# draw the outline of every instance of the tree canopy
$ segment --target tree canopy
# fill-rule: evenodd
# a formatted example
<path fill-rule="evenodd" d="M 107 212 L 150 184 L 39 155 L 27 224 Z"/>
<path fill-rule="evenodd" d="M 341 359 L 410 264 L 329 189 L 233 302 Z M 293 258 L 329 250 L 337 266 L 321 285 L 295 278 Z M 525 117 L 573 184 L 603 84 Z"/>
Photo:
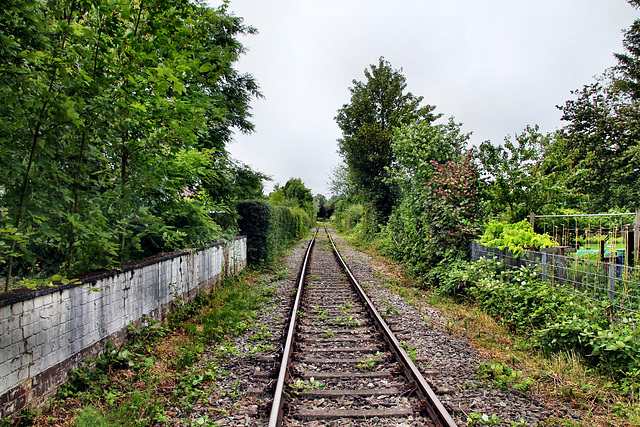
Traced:
<path fill-rule="evenodd" d="M 349 176 L 364 199 L 372 207 L 375 224 L 381 225 L 386 222 L 397 199 L 396 190 L 386 180 L 388 168 L 392 165 L 394 158 L 391 142 L 394 128 L 415 121 L 431 122 L 438 117 L 431 112 L 436 108 L 430 105 L 420 106 L 423 98 L 406 91 L 406 80 L 401 70 L 396 70 L 381 56 L 377 65 L 373 64 L 364 71 L 366 81 L 353 80 L 350 103 L 339 109 L 335 119 L 344 134 L 338 141 L 338 150 L 349 170 Z"/>
<path fill-rule="evenodd" d="M 580 182 L 576 182 L 572 187 L 582 192 L 588 197 L 585 207 L 589 212 L 605 212 L 612 206 L 625 206 L 637 209 L 640 198 L 640 163 L 638 143 L 640 139 L 640 41 L 640 20 L 636 20 L 625 33 L 623 44 L 625 51 L 615 55 L 618 61 L 617 65 L 608 70 L 593 83 L 584 86 L 581 90 L 572 92 L 577 97 L 567 101 L 563 106 L 559 107 L 563 114 L 561 119 L 569 123 L 562 129 L 563 137 L 567 142 L 565 146 L 565 155 L 574 155 L 578 161 L 583 161 L 588 172 Z"/>
<path fill-rule="evenodd" d="M 261 96 L 253 76 L 239 73 L 233 66 L 245 49 L 236 36 L 256 32 L 227 11 L 227 3 L 215 8 L 189 0 L 151 2 L 53 0 L 44 3 L 36 0 L 9 0 L 0 12 L 0 205 L 2 212 L 0 228 L 11 231 L 0 234 L 9 247 L 0 258 L 6 262 L 6 276 L 11 278 L 14 265 L 21 276 L 36 264 L 44 271 L 74 273 L 100 268 L 157 251 L 202 243 L 220 236 L 221 230 L 210 212 L 231 211 L 229 197 L 221 197 L 221 187 L 232 185 L 234 175 L 240 174 L 255 193 L 263 176 L 231 160 L 224 148 L 234 130 L 252 132 L 249 100 Z"/>
<path fill-rule="evenodd" d="M 291 178 L 286 182 L 284 186 L 276 185 L 273 192 L 269 195 L 269 199 L 275 206 L 287 206 L 295 208 L 300 208 L 305 211 L 311 220 L 315 219 L 316 213 L 314 206 L 314 199 L 310 189 L 308 189 L 300 178 Z"/>

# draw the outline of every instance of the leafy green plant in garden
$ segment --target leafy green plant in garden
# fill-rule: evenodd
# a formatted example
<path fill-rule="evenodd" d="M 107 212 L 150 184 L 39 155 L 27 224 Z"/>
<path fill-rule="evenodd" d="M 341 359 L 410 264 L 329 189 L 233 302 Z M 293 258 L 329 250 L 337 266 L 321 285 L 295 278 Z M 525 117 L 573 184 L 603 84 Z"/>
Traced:
<path fill-rule="evenodd" d="M 524 249 L 536 249 L 552 247 L 559 245 L 549 235 L 545 234 L 542 235 L 535 233 L 531 226 L 527 220 L 523 220 L 513 224 L 507 222 L 495 221 L 490 222 L 485 226 L 485 230 L 480 240 L 483 245 L 491 247 L 496 247 L 502 250 L 507 249 L 513 253 L 516 258 L 522 255 Z"/>

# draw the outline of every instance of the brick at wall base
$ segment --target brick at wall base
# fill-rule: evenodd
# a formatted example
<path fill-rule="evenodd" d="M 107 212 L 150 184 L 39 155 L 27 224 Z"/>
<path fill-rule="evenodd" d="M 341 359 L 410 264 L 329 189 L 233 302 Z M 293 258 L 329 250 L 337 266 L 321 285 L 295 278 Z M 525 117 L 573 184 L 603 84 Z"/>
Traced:
<path fill-rule="evenodd" d="M 26 406 L 37 408 L 43 404 L 47 399 L 55 394 L 59 386 L 66 382 L 67 378 L 67 373 L 71 370 L 79 367 L 83 360 L 95 357 L 105 349 L 106 343 L 110 341 L 118 344 L 125 341 L 127 329 L 126 327 L 86 348 L 56 365 L 55 365 L 36 375 L 27 379 L 17 386 L 0 396 L 0 415 L 4 417 L 9 417 L 16 416 Z"/>

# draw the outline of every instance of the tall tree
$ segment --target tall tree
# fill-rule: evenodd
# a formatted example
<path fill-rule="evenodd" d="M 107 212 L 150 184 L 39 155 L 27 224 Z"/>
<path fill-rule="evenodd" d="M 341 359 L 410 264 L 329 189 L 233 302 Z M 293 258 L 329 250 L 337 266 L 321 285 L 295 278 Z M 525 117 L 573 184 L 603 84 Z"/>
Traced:
<path fill-rule="evenodd" d="M 270 194 L 269 199 L 276 205 L 283 205 L 293 207 L 300 207 L 308 214 L 310 218 L 315 218 L 315 209 L 313 203 L 313 196 L 310 189 L 306 187 L 300 178 L 291 178 L 282 186 L 276 185 L 273 192 Z"/>
<path fill-rule="evenodd" d="M 573 186 L 588 195 L 588 201 L 585 207 L 588 211 L 603 212 L 614 206 L 625 206 L 632 209 L 640 206 L 640 150 L 639 146 L 640 136 L 640 20 L 636 20 L 630 28 L 626 30 L 623 42 L 624 52 L 615 54 L 618 64 L 598 78 L 596 82 L 584 86 L 582 90 L 573 92 L 576 98 L 568 101 L 560 108 L 563 114 L 562 119 L 568 122 L 563 131 L 566 142 L 566 154 L 575 153 L 577 161 L 590 161 L 587 165 L 589 172 L 582 180 Z M 629 3 L 637 9 L 640 5 L 639 0 L 630 0 Z"/>
<path fill-rule="evenodd" d="M 417 97 L 406 91 L 406 80 L 401 70 L 396 70 L 381 56 L 377 65 L 372 64 L 364 73 L 366 78 L 364 82 L 353 80 L 353 85 L 350 89 L 352 99 L 340 109 L 335 119 L 344 134 L 338 141 L 338 150 L 349 169 L 349 175 L 364 199 L 372 209 L 376 228 L 387 222 L 397 198 L 397 194 L 392 184 L 387 182 L 388 168 L 392 165 L 394 158 L 391 142 L 394 128 L 415 121 L 424 121 L 431 122 L 438 117 L 431 112 L 436 108 L 430 105 L 421 106 L 424 97 Z"/>
<path fill-rule="evenodd" d="M 481 214 L 479 192 L 480 180 L 472 152 L 466 152 L 469 135 L 461 132 L 461 125 L 451 118 L 446 124 L 413 123 L 396 129 L 392 146 L 396 157 L 390 178 L 402 189 L 402 200 L 395 208 L 384 230 L 385 242 L 384 247 L 392 255 L 407 262 L 422 275 L 444 259 L 448 261 L 464 256 L 468 251 L 470 239 L 475 231 Z"/>
<path fill-rule="evenodd" d="M 220 230 L 208 215 L 214 204 L 226 203 L 212 189 L 225 176 L 242 175 L 243 182 L 255 188 L 262 178 L 234 164 L 224 149 L 234 128 L 242 132 L 252 132 L 249 100 L 261 95 L 252 76 L 235 71 L 234 64 L 245 50 L 237 38 L 238 34 L 253 34 L 255 30 L 227 12 L 228 1 L 216 9 L 192 0 L 127 1 L 123 0 L 9 0 L 0 12 L 0 215 L 0 236 L 4 241 L 0 262 L 7 258 L 5 277 L 11 277 L 16 256 L 22 255 L 25 264 L 40 262 L 47 272 L 79 273 L 92 268 L 105 268 L 135 256 L 146 255 L 144 241 L 154 241 L 146 247 L 165 250 L 181 245 L 203 244 Z M 28 244 L 20 245 L 18 237 L 30 235 Z"/>
<path fill-rule="evenodd" d="M 537 125 L 527 127 L 513 138 L 507 137 L 502 145 L 494 146 L 488 141 L 481 144 L 478 156 L 487 180 L 488 212 L 494 215 L 504 215 L 505 219 L 514 222 L 522 221 L 532 212 L 541 213 L 552 212 L 575 201 L 577 197 L 574 191 L 570 190 L 569 186 L 585 176 L 581 165 L 575 162 L 576 153 L 566 153 L 563 139 L 555 139 L 552 134 L 541 134 Z"/>

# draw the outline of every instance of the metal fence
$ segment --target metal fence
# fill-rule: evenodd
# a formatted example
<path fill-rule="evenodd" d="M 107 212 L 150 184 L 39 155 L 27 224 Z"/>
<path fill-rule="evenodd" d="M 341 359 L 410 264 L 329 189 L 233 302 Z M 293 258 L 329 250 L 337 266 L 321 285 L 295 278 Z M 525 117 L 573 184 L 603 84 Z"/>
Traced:
<path fill-rule="evenodd" d="M 640 268 L 625 266 L 622 259 L 616 260 L 620 262 L 601 262 L 582 258 L 576 253 L 562 255 L 546 252 L 526 251 L 517 259 L 510 251 L 485 246 L 473 241 L 471 249 L 472 261 L 476 261 L 484 257 L 495 258 L 504 263 L 504 267 L 512 269 L 524 266 L 531 267 L 540 279 L 549 283 L 553 287 L 562 286 L 572 292 L 599 301 L 607 300 L 617 309 L 636 313 L 640 312 Z"/>

